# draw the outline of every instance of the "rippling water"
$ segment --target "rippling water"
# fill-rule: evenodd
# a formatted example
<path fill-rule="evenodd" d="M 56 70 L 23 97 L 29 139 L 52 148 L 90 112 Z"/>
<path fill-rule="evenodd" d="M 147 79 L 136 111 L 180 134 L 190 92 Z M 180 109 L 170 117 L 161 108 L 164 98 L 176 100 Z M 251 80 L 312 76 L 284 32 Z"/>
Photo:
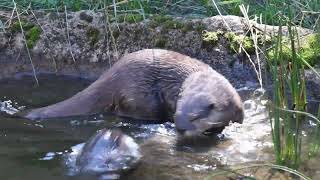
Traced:
<path fill-rule="evenodd" d="M 266 100 L 259 96 L 255 89 L 238 89 L 244 100 L 245 110 L 245 119 L 243 124 L 232 124 L 225 129 L 222 134 L 212 137 L 182 138 L 177 135 L 173 123 L 153 124 L 130 123 L 130 120 L 122 120 L 115 117 L 98 115 L 93 117 L 85 117 L 69 119 L 53 119 L 52 121 L 36 122 L 0 115 L 0 179 L 32 180 L 37 179 L 74 179 L 74 177 L 66 175 L 66 171 L 63 167 L 64 162 L 62 156 L 70 151 L 71 147 L 84 142 L 99 129 L 117 127 L 133 138 L 139 143 L 143 156 L 139 165 L 133 170 L 122 175 L 122 179 L 202 179 L 222 168 L 227 168 L 231 166 L 262 162 L 273 162 L 273 156 L 269 122 L 265 105 Z M 0 80 L 0 110 L 9 113 L 24 106 L 28 108 L 37 107 L 53 103 L 69 97 L 87 86 L 90 82 L 84 80 L 43 74 L 40 78 L 41 87 L 34 87 L 32 77 L 21 77 L 9 80 Z"/>

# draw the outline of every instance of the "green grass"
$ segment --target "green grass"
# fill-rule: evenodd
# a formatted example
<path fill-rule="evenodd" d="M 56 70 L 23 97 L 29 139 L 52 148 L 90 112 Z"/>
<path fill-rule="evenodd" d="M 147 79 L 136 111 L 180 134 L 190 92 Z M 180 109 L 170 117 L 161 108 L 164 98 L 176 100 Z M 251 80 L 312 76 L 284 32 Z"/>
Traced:
<path fill-rule="evenodd" d="M 304 75 L 304 70 L 306 65 L 309 65 L 300 54 L 299 50 L 301 49 L 299 41 L 300 38 L 297 33 L 296 28 L 292 26 L 290 18 L 288 19 L 284 16 L 279 16 L 280 19 L 278 23 L 288 26 L 289 36 L 285 37 L 281 34 L 282 27 L 281 25 L 278 33 L 279 35 L 275 37 L 275 47 L 272 49 L 273 53 L 273 61 L 268 61 L 269 68 L 271 72 L 273 81 L 273 98 L 272 103 L 270 106 L 270 119 L 272 130 L 272 135 L 277 164 L 286 166 L 294 169 L 298 169 L 301 163 L 302 147 L 301 148 L 302 141 L 301 126 L 305 121 L 306 115 L 311 116 L 306 111 L 307 100 L 306 97 L 306 85 Z M 283 39 L 286 38 L 288 39 L 286 47 L 283 44 Z"/>
<path fill-rule="evenodd" d="M 276 61 L 281 63 L 270 63 L 270 69 L 272 73 L 274 86 L 273 104 L 271 107 L 270 115 L 272 130 L 272 134 L 276 156 L 276 160 L 277 164 L 284 165 L 295 169 L 299 168 L 301 151 L 301 124 L 303 117 L 297 114 L 285 111 L 287 109 L 301 111 L 305 111 L 306 103 L 306 92 L 304 76 L 304 67 L 297 57 L 295 44 L 294 41 L 298 38 L 294 28 L 290 26 L 290 22 L 285 22 L 285 25 L 289 25 L 289 33 L 291 52 L 290 50 L 291 62 L 283 60 L 284 51 L 288 51 L 282 48 L 282 34 L 278 35 L 275 49 L 274 50 Z M 280 25 L 279 34 L 282 30 Z"/>
<path fill-rule="evenodd" d="M 115 14 L 129 14 L 134 15 L 129 17 L 129 19 L 136 15 L 140 15 L 146 17 L 150 15 L 157 14 L 188 17 L 193 18 L 210 17 L 208 16 L 219 15 L 211 0 L 173 0 L 169 1 L 157 0 L 122 0 L 116 1 L 116 8 L 114 8 L 112 0 L 90 0 L 86 1 L 82 0 L 16 0 L 17 7 L 21 9 L 26 9 L 30 4 L 31 9 L 42 9 L 64 11 L 64 7 L 66 6 L 68 10 L 74 11 L 85 10 L 100 10 L 106 7 Z M 241 12 L 239 8 L 240 4 L 250 5 L 249 16 L 259 15 L 261 14 L 265 22 L 269 24 L 278 24 L 274 20 L 280 15 L 288 17 L 289 13 L 289 7 L 284 4 L 290 4 L 290 9 L 295 16 L 291 19 L 293 23 L 312 29 L 319 28 L 319 15 L 320 5 L 319 0 L 267 0 L 263 1 L 257 0 L 215 0 L 222 14 L 237 15 L 241 16 Z M 0 9 L 12 9 L 13 5 L 13 1 L 9 0 L 4 0 L 0 2 Z"/>
<path fill-rule="evenodd" d="M 310 35 L 305 38 L 303 38 L 300 47 L 296 48 L 296 52 L 299 57 L 303 59 L 307 62 L 312 66 L 317 65 L 320 61 L 320 33 L 317 33 Z M 292 54 L 292 50 L 290 45 L 288 45 L 289 39 L 285 37 L 284 37 L 281 43 L 282 49 L 281 54 L 282 58 L 277 60 L 283 61 L 287 61 L 292 62 L 292 58 L 293 58 Z M 276 61 L 276 63 L 280 63 L 281 62 L 277 61 L 276 55 L 274 49 L 270 49 L 267 53 L 268 59 L 271 61 Z"/>
<path fill-rule="evenodd" d="M 250 4 L 252 11 L 249 13 L 255 15 L 263 14 L 263 18 L 266 23 L 271 24 L 280 25 L 280 23 L 274 20 L 280 15 L 284 17 L 288 18 L 290 13 L 294 15 L 290 19 L 291 22 L 297 25 L 300 25 L 307 28 L 314 29 L 319 28 L 319 23 L 317 20 L 319 16 L 320 6 L 319 0 L 277 0 L 259 1 L 262 3 L 257 3 L 257 1 L 248 1 L 246 0 L 244 4 Z"/>

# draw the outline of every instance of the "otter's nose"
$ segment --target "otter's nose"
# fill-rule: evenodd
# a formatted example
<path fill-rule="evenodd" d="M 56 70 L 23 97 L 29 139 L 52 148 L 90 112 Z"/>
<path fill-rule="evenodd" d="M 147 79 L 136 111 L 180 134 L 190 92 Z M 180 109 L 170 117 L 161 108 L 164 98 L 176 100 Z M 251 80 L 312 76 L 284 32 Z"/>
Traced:
<path fill-rule="evenodd" d="M 242 108 L 240 109 L 235 112 L 235 116 L 233 122 L 238 122 L 236 123 L 242 124 L 243 122 L 244 116 L 244 112 Z"/>
<path fill-rule="evenodd" d="M 196 129 L 195 125 L 192 124 L 189 120 L 185 114 L 178 114 L 180 115 L 176 115 L 174 120 L 176 129 L 177 129 L 177 131 L 195 130 Z"/>

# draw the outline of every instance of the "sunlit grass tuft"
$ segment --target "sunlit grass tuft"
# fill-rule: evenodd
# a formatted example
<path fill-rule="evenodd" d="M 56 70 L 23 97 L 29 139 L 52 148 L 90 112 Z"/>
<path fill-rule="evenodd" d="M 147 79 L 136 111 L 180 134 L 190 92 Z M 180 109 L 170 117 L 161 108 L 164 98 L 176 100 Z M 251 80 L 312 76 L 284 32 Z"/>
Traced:
<path fill-rule="evenodd" d="M 273 99 L 270 105 L 270 113 L 269 113 L 272 132 L 272 136 L 276 158 L 276 163 L 280 165 L 286 166 L 294 169 L 298 169 L 301 163 L 302 147 L 302 132 L 301 127 L 302 123 L 306 123 L 306 117 L 311 117 L 317 123 L 319 123 L 319 119 L 307 112 L 306 86 L 306 82 L 304 74 L 305 72 L 305 66 L 307 66 L 313 70 L 313 69 L 303 57 L 299 55 L 298 49 L 300 48 L 299 36 L 296 29 L 291 20 L 291 18 L 287 18 L 281 15 L 279 19 L 280 28 L 275 39 L 275 46 L 273 50 L 273 61 L 268 61 L 269 70 L 271 71 L 273 84 Z M 287 38 L 282 35 L 282 25 L 287 26 L 289 34 Z M 285 46 L 283 39 L 288 38 L 287 44 Z"/>

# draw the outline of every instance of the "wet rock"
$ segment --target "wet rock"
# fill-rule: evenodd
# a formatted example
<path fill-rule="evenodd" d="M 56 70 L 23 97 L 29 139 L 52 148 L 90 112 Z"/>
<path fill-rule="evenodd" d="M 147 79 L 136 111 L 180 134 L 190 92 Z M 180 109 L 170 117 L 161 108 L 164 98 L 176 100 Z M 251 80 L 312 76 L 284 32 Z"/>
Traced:
<path fill-rule="evenodd" d="M 5 48 L 8 40 L 7 39 L 5 36 L 5 33 L 1 32 L 0 33 L 0 49 Z"/>
<path fill-rule="evenodd" d="M 319 100 L 320 98 L 320 77 L 317 76 L 314 71 L 310 70 L 306 70 L 305 73 L 306 78 L 308 79 L 307 87 L 308 93 L 309 91 L 308 96 L 315 99 L 315 100 Z M 318 67 L 314 69 L 320 74 L 320 67 Z"/>
<path fill-rule="evenodd" d="M 91 23 L 93 20 L 93 16 L 88 14 L 87 13 L 86 11 L 82 11 L 79 16 L 81 20 L 83 20 L 89 23 Z"/>
<path fill-rule="evenodd" d="M 23 49 L 25 45 L 24 43 L 24 39 L 22 34 L 18 34 L 17 36 L 16 34 L 14 45 L 17 49 Z"/>

